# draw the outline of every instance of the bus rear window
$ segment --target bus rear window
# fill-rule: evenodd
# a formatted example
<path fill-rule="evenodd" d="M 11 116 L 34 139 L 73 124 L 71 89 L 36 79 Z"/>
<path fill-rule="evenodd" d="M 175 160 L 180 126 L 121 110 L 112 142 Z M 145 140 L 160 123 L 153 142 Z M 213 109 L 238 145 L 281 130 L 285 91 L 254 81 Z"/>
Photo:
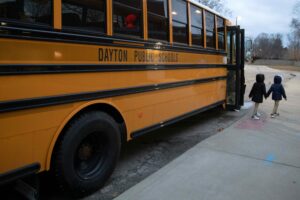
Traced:
<path fill-rule="evenodd" d="M 53 0 L 42 0 L 38 1 L 34 0 L 0 0 L 0 16 L 1 20 L 16 20 L 22 22 L 33 23 L 37 23 L 49 25 L 52 25 L 53 19 L 52 8 Z"/>

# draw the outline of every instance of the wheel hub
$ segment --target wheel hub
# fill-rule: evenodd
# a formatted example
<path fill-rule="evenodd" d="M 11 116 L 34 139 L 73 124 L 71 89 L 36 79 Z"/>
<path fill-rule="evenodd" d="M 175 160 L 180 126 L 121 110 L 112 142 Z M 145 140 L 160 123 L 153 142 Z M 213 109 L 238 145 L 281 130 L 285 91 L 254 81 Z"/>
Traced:
<path fill-rule="evenodd" d="M 92 157 L 93 152 L 93 148 L 92 145 L 88 144 L 82 144 L 78 151 L 78 155 L 79 159 L 85 161 Z"/>

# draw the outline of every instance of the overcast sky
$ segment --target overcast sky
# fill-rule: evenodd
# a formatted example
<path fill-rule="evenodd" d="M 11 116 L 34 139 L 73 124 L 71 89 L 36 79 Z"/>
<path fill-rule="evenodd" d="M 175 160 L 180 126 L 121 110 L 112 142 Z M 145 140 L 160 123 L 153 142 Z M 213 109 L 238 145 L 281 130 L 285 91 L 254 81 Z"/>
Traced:
<path fill-rule="evenodd" d="M 231 20 L 235 23 L 237 15 L 242 18 L 237 23 L 246 29 L 246 35 L 250 36 L 255 37 L 261 32 L 270 33 L 281 33 L 285 35 L 289 32 L 290 28 L 289 27 L 293 14 L 293 7 L 298 0 L 227 0 L 227 7 L 232 11 L 232 15 Z"/>

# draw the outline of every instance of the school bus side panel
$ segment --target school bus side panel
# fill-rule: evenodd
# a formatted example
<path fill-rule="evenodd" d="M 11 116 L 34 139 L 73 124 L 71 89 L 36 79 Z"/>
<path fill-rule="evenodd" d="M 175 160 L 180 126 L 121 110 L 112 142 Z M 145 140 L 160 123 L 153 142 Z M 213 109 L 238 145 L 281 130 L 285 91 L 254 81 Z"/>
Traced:
<path fill-rule="evenodd" d="M 105 100 L 101 101 L 96 101 L 88 103 L 82 102 L 57 106 L 53 106 L 0 114 L 0 124 L 2 131 L 0 139 L 0 154 L 1 160 L 6 160 L 1 166 L 0 172 L 4 172 L 8 169 L 13 169 L 36 162 L 41 164 L 41 170 L 49 169 L 51 156 L 55 142 L 64 126 L 72 116 L 84 107 L 90 104 L 105 103 Z M 224 80 L 215 82 L 167 90 L 156 91 L 143 94 L 137 94 L 126 96 L 116 97 L 106 100 L 108 103 L 115 104 L 123 115 L 125 120 L 128 133 L 128 137 L 130 140 L 130 133 L 151 125 L 159 123 L 199 108 L 207 106 L 214 103 L 225 99 L 225 90 L 226 84 Z M 207 94 L 211 98 L 205 98 Z M 213 92 L 217 90 L 221 92 Z"/>
<path fill-rule="evenodd" d="M 227 69 L 216 65 L 223 65 L 225 56 L 220 54 L 203 54 L 189 52 L 154 50 L 130 47 L 117 47 L 68 43 L 7 39 L 0 38 L 0 62 L 3 71 L 5 65 L 11 74 L 0 74 L 0 103 L 24 101 L 30 103 L 32 99 L 44 99 L 74 95 L 82 95 L 95 92 L 102 93 L 108 91 L 123 90 L 128 88 L 132 91 L 149 86 L 155 90 L 126 94 L 117 94 L 108 98 L 93 99 L 92 101 L 82 99 L 78 101 L 48 106 L 38 106 L 31 109 L 25 108 L 14 111 L 0 113 L 0 125 L 1 129 L 0 142 L 0 160 L 5 161 L 0 167 L 1 173 L 36 162 L 41 164 L 41 171 L 49 169 L 53 147 L 62 129 L 71 117 L 77 113 L 81 108 L 94 103 L 105 103 L 114 106 L 121 114 L 126 123 L 127 131 L 127 138 L 131 139 L 131 133 L 168 120 L 214 103 L 225 100 L 226 80 L 214 80 L 215 77 L 226 77 Z M 143 69 L 110 71 L 110 67 L 119 64 L 132 66 L 147 65 L 153 66 L 160 65 L 166 65 L 169 69 L 141 68 Z M 46 74 L 38 70 L 45 70 L 45 65 L 58 66 L 63 66 L 67 72 L 61 73 L 53 73 L 49 69 Z M 84 66 L 101 65 L 108 71 L 90 72 L 84 72 Z M 192 84 L 162 89 L 155 89 L 157 85 L 166 84 L 173 84 L 190 81 Z M 83 71 L 68 73 L 68 67 L 72 68 L 75 65 L 83 66 Z M 194 80 L 212 79 L 205 83 L 193 83 Z M 202 65 L 202 67 L 189 68 L 184 65 Z M 175 69 L 179 65 L 183 69 Z M 17 71 L 19 66 L 21 71 Z M 22 75 L 24 69 L 26 73 Z M 174 69 L 170 68 L 174 65 Z"/>

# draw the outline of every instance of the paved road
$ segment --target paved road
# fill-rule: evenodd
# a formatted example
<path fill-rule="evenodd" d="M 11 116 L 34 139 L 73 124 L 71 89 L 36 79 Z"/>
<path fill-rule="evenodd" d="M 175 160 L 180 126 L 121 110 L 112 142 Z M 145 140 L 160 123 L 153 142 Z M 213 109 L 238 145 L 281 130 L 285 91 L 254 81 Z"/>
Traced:
<path fill-rule="evenodd" d="M 261 120 L 257 121 L 251 119 L 251 112 L 230 127 L 198 144 L 182 155 L 158 171 L 124 193 L 116 198 L 116 200 L 150 200 L 154 199 L 167 200 L 180 200 L 184 199 L 193 200 L 197 200 L 201 199 L 206 200 L 271 200 L 291 200 L 300 199 L 300 192 L 299 188 L 300 178 L 300 124 L 299 115 L 300 111 L 299 100 L 299 95 L 300 73 L 284 73 L 285 77 L 285 85 L 288 97 L 288 102 L 282 101 L 279 111 L 282 114 L 274 119 L 269 118 L 273 105 L 272 100 L 268 99 L 265 103 L 261 105 L 261 111 L 262 115 Z M 279 72 L 263 67 L 251 67 L 246 70 L 251 78 L 258 72 L 266 74 L 266 83 L 271 82 L 274 74 Z"/>

